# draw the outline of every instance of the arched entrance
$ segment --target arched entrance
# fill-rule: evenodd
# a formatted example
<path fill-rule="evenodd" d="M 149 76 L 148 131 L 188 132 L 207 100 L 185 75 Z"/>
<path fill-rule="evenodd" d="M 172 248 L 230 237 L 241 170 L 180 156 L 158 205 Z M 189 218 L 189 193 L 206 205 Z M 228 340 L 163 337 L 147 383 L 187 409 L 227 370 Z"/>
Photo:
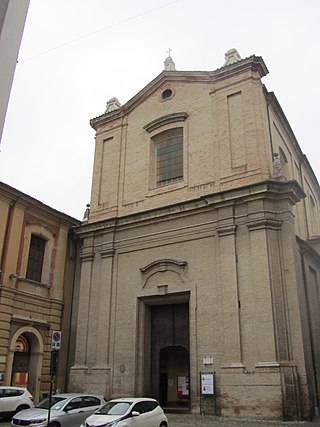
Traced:
<path fill-rule="evenodd" d="M 189 408 L 189 352 L 184 346 L 167 346 L 160 351 L 160 381 L 159 396 L 160 404 L 164 407 L 172 408 L 179 407 Z"/>
<path fill-rule="evenodd" d="M 11 385 L 21 385 L 25 382 L 28 389 L 33 396 L 35 402 L 39 402 L 40 392 L 40 387 L 42 364 L 43 359 L 44 343 L 41 333 L 34 327 L 27 326 L 18 329 L 13 336 L 10 344 L 7 377 L 11 379 Z"/>
<path fill-rule="evenodd" d="M 157 398 L 166 409 L 184 408 L 189 409 L 190 405 L 189 384 L 189 372 L 190 368 L 189 363 L 189 304 L 185 302 L 152 306 L 150 311 L 151 317 L 151 330 L 150 353 L 151 364 L 150 387 L 151 395 Z M 149 353 L 147 348 L 146 355 L 146 359 Z"/>
<path fill-rule="evenodd" d="M 13 362 L 12 370 L 11 385 L 15 386 L 28 387 L 28 378 L 30 362 L 30 353 L 31 347 L 30 342 L 26 334 L 21 334 L 16 341 Z"/>

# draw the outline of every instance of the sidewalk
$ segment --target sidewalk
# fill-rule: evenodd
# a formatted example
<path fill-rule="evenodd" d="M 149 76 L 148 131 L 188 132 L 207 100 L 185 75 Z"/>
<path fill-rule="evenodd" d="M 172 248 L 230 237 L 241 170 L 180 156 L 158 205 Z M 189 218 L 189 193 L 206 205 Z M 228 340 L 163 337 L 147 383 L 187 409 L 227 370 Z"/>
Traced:
<path fill-rule="evenodd" d="M 265 421 L 259 421 L 261 420 L 254 421 L 250 420 L 232 419 L 228 418 L 205 415 L 187 414 L 176 414 L 166 413 L 169 421 L 169 427 L 212 427 L 216 426 L 225 427 L 320 427 L 320 419 L 315 420 L 311 422 L 304 421 L 296 422 Z"/>

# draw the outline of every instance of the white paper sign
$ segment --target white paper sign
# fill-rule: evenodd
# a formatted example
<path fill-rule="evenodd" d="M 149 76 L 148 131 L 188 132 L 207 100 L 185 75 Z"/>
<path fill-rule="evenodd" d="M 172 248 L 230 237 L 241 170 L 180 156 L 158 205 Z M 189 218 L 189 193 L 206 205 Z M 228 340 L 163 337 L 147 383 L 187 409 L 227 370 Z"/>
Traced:
<path fill-rule="evenodd" d="M 214 374 L 210 373 L 206 374 L 201 374 L 201 391 L 203 395 L 214 395 Z"/>

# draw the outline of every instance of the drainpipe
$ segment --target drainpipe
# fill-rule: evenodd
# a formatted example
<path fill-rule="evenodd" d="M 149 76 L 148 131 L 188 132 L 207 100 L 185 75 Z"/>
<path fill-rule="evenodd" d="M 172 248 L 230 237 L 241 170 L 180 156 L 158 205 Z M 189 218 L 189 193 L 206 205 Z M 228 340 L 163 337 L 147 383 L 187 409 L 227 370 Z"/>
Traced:
<path fill-rule="evenodd" d="M 3 283 L 3 276 L 4 272 L 5 262 L 7 255 L 9 243 L 10 234 L 13 216 L 15 206 L 17 202 L 20 198 L 20 196 L 19 195 L 16 199 L 10 202 L 8 212 L 6 223 L 2 250 L 0 264 L 0 285 L 4 284 Z"/>

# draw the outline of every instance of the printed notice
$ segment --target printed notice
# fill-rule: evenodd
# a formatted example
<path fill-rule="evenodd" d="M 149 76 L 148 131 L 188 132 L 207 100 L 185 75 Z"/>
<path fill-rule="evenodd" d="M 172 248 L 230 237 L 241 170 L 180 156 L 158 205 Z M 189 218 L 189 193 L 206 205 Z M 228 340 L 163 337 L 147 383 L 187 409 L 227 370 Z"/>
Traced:
<path fill-rule="evenodd" d="M 202 395 L 214 395 L 214 374 L 212 373 L 207 373 L 205 374 L 201 374 L 201 389 Z"/>

